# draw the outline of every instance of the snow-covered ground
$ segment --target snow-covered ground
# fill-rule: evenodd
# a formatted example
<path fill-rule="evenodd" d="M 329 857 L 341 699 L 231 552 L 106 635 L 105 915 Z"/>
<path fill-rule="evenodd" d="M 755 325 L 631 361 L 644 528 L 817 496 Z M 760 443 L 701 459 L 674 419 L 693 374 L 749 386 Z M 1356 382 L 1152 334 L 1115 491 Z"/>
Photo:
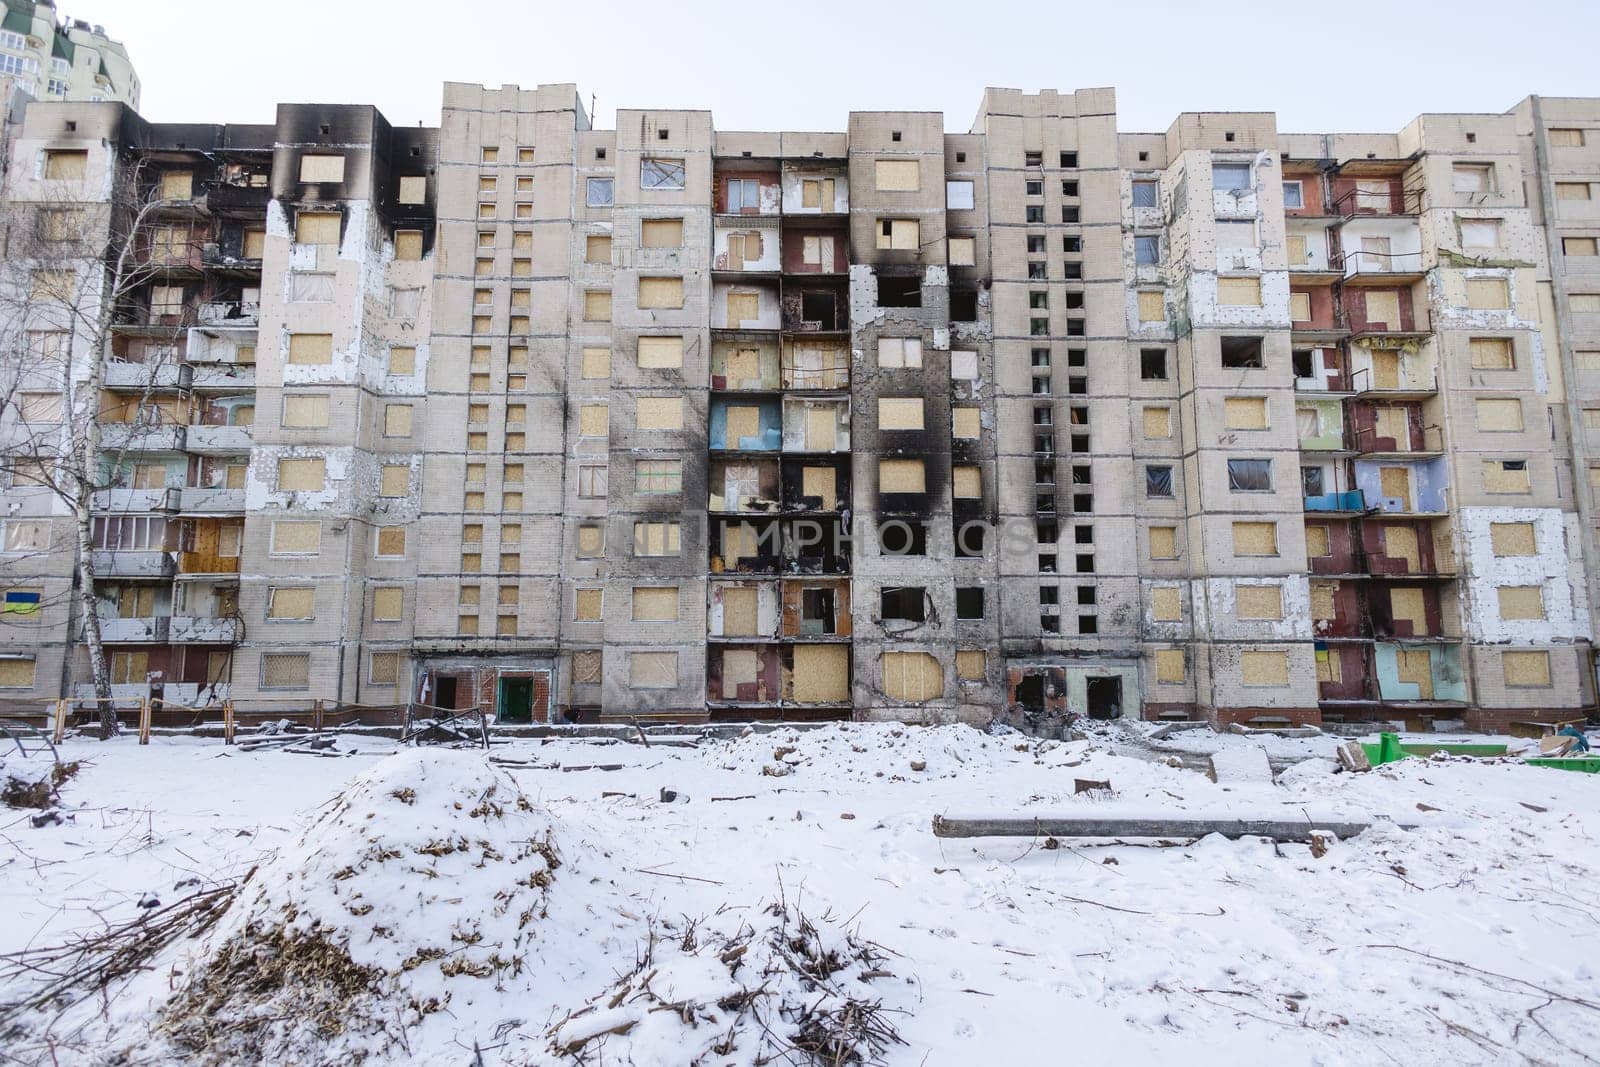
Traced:
<path fill-rule="evenodd" d="M 62 755 L 86 765 L 62 790 L 64 823 L 33 828 L 26 812 L 0 809 L 0 955 L 135 918 L 154 899 L 170 905 L 198 886 L 257 874 L 206 938 L 171 946 L 147 973 L 54 1019 L 36 1012 L 0 1043 L 0 1063 L 237 1062 L 222 1044 L 194 1052 L 194 1021 L 164 1002 L 173 988 L 226 1017 L 230 1009 L 219 951 L 269 916 L 348 942 L 349 958 L 372 977 L 354 1010 L 388 1012 L 379 1036 L 348 1032 L 324 1054 L 292 1062 L 352 1062 L 364 1048 L 386 1047 L 367 1063 L 471 1063 L 475 1044 L 487 1065 L 568 1062 L 557 1046 L 617 1026 L 578 1047 L 582 1063 L 688 1063 L 704 1047 L 706 1064 L 757 1062 L 747 1029 L 727 1048 L 714 1029 L 736 1027 L 725 993 L 750 975 L 693 946 L 754 935 L 750 960 L 773 931 L 804 915 L 828 938 L 876 946 L 878 962 L 840 970 L 831 981 L 854 997 L 880 1001 L 902 1040 L 883 1056 L 892 1065 L 1003 1063 L 1568 1063 L 1600 1059 L 1600 776 L 1529 767 L 1512 760 L 1410 759 L 1362 774 L 1333 773 L 1333 738 L 1274 743 L 1272 761 L 1308 757 L 1269 780 L 1201 774 L 1194 753 L 1232 753 L 1256 740 L 1208 733 L 1182 739 L 1176 755 L 1148 750 L 1133 729 L 1065 743 L 967 729 L 862 724 L 762 733 L 689 747 L 562 739 L 495 745 L 491 767 L 481 751 L 404 751 L 387 741 L 341 737 L 336 758 L 226 747 L 213 740 L 69 741 Z M 1418 828 L 1377 827 L 1316 857 L 1308 846 L 1214 837 L 1185 845 L 935 839 L 929 825 L 938 814 L 1076 814 L 1350 820 L 1387 816 Z M 725 999 L 722 1008 L 649 1012 L 633 994 L 654 974 L 653 1004 Z M 1110 781 L 1111 791 L 1074 792 L 1078 778 Z M 526 846 L 547 834 L 557 862 Z M 29 987 L 17 978 L 0 995 L 12 1001 Z"/>

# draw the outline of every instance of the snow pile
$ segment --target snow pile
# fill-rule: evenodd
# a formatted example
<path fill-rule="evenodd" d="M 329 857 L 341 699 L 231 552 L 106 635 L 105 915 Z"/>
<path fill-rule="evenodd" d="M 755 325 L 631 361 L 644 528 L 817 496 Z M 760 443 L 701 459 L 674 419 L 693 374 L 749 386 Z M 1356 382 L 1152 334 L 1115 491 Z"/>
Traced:
<path fill-rule="evenodd" d="M 411 1031 L 439 1012 L 460 1013 L 476 1000 L 498 999 L 496 990 L 528 966 L 558 860 L 550 818 L 531 804 L 514 781 L 480 754 L 419 748 L 392 756 L 359 775 L 288 847 L 252 874 L 173 997 L 161 1008 L 156 1028 L 185 1059 L 201 1062 L 352 1062 L 399 1051 L 418 1036 Z"/>
<path fill-rule="evenodd" d="M 901 1040 L 892 1018 L 909 1013 L 912 979 L 891 972 L 887 952 L 827 917 L 814 921 L 782 898 L 745 918 L 744 909 L 723 909 L 706 919 L 655 923 L 633 969 L 551 1029 L 549 1051 L 576 1061 L 651 1067 L 667 1063 L 716 1063 L 720 1066 L 772 1064 L 879 1064 Z M 880 991 L 894 1003 L 886 1006 Z"/>
<path fill-rule="evenodd" d="M 1078 747 L 1020 736 L 991 736 L 967 725 L 911 726 L 893 723 L 836 723 L 813 729 L 779 729 L 767 732 L 752 732 L 705 749 L 712 764 L 724 770 L 780 777 L 810 772 L 822 781 L 923 781 L 958 778 L 979 768 L 1006 766 L 1015 761 L 1018 753 L 1032 753 L 1048 762 L 1065 762 Z"/>

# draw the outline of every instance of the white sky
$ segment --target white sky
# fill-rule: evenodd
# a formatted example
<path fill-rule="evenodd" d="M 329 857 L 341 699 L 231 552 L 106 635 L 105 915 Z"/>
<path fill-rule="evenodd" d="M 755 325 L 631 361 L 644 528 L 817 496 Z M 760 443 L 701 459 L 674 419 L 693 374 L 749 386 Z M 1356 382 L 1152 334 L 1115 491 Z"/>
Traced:
<path fill-rule="evenodd" d="M 1276 110 L 1284 132 L 1394 132 L 1422 111 L 1504 111 L 1527 94 L 1600 96 L 1600 4 L 1593 0 L 1318 1 L 1006 0 L 895 2 L 880 0 L 622 0 L 444 0 L 57 0 L 63 13 L 102 24 L 126 45 L 143 82 L 143 113 L 154 121 L 271 122 L 276 102 L 374 103 L 393 124 L 438 123 L 442 80 L 521 85 L 576 81 L 585 103 L 597 97 L 596 128 L 611 128 L 615 107 L 709 108 L 719 129 L 844 130 L 849 110 L 943 110 L 947 131 L 968 130 L 986 84 L 1026 89 L 1116 86 L 1121 131 L 1160 131 L 1182 110 Z"/>

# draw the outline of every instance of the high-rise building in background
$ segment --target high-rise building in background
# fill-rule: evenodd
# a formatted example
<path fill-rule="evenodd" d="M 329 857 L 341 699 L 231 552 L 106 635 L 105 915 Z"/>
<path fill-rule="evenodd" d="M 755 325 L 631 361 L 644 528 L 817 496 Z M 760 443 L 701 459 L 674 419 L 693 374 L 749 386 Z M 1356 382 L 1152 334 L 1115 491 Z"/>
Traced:
<path fill-rule="evenodd" d="M 438 129 L 393 128 L 372 107 L 281 105 L 274 126 L 154 125 L 111 103 L 32 103 L 13 143 L 4 201 L 9 232 L 33 236 L 7 263 L 4 533 L 0 698 L 91 694 L 73 586 L 74 520 L 15 442 L 44 441 L 77 409 L 100 413 L 104 456 L 91 549 L 115 693 L 183 704 L 481 705 L 507 719 L 618 717 L 998 719 L 1046 729 L 1067 713 L 1244 722 L 1463 721 L 1472 729 L 1573 717 L 1594 706 L 1600 383 L 1600 100 L 1529 98 L 1504 114 L 1424 115 L 1396 134 L 1283 134 L 1271 113 L 1183 113 L 1164 134 L 1119 133 L 1113 91 L 987 91 L 970 134 L 949 134 L 937 112 L 855 112 L 840 133 L 718 132 L 706 111 L 619 110 L 615 130 L 593 130 L 572 85 L 495 89 L 447 83 Z M 75 284 L 101 285 L 122 189 L 150 210 L 132 243 L 140 275 L 104 340 L 58 316 L 63 264 L 50 259 L 51 235 L 89 236 Z M 99 399 L 61 394 L 103 360 Z"/>
<path fill-rule="evenodd" d="M 140 96 L 139 80 L 123 45 L 109 37 L 103 27 L 78 19 L 59 19 L 54 4 L 47 0 L 0 0 L 0 94 L 8 104 L 20 93 L 37 100 L 62 101 L 119 102 L 137 110 Z"/>

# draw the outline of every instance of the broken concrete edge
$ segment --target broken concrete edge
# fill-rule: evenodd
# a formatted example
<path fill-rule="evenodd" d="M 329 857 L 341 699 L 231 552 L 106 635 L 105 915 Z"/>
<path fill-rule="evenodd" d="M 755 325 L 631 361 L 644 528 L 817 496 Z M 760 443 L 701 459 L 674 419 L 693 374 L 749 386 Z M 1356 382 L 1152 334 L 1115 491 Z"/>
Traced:
<path fill-rule="evenodd" d="M 1354 837 L 1375 826 L 1406 830 L 1416 829 L 1419 824 L 1397 822 L 1386 817 L 1375 817 L 1369 822 L 1255 820 L 1241 819 L 1174 819 L 1041 816 L 1030 818 L 1006 816 L 956 816 L 934 815 L 931 827 L 936 838 L 1006 837 L 1039 837 L 1199 839 L 1216 833 L 1227 838 L 1262 837 L 1282 842 L 1308 843 L 1317 835 L 1330 834 L 1341 839 Z"/>

